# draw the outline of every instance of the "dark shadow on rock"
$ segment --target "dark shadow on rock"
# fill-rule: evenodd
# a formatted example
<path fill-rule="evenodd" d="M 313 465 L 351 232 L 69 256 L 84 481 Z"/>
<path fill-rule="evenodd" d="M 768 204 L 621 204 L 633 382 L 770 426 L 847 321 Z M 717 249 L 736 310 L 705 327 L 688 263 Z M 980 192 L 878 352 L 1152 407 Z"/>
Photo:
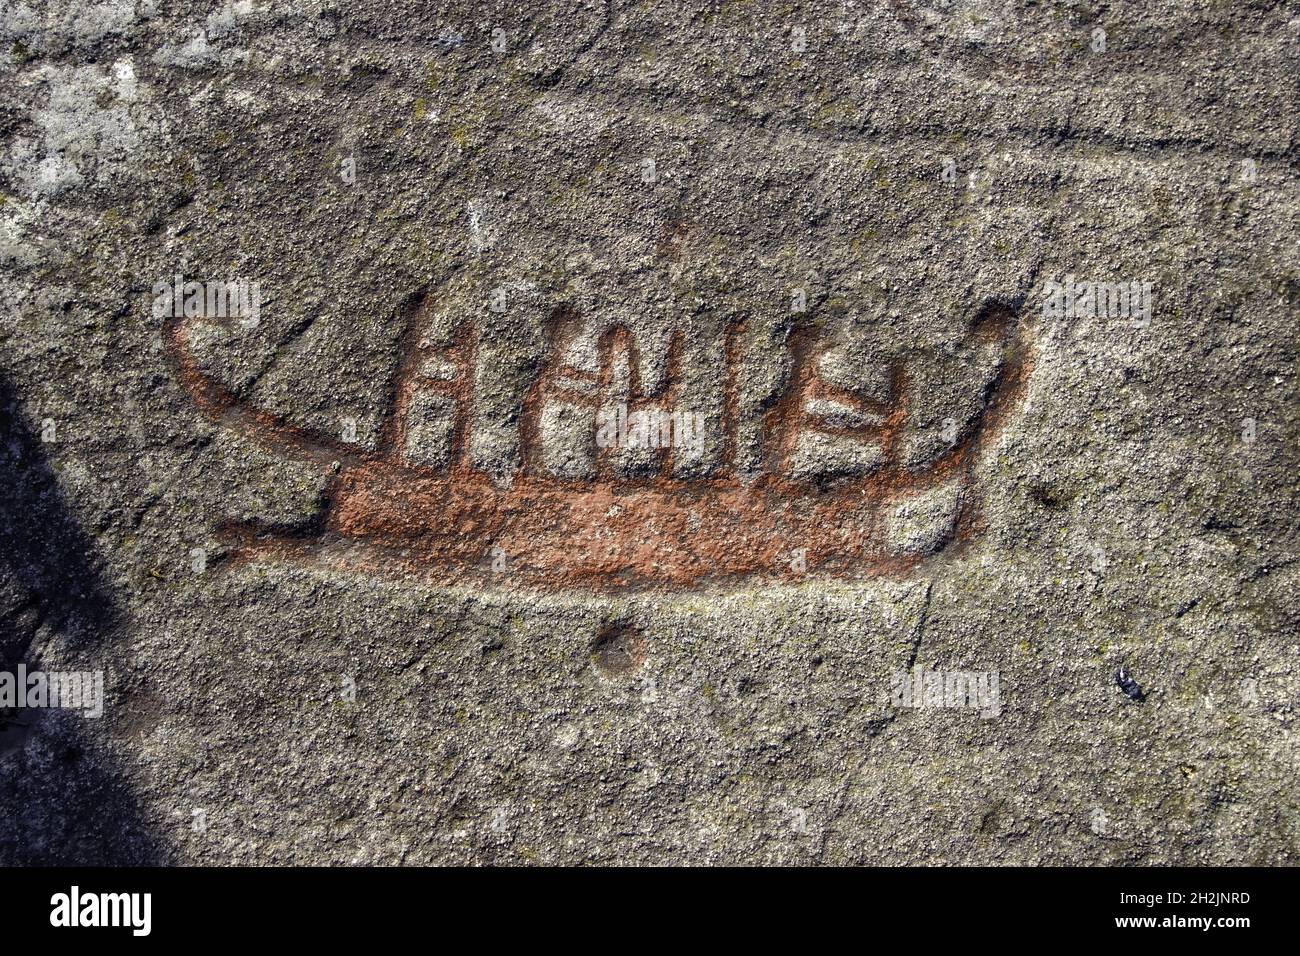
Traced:
<path fill-rule="evenodd" d="M 106 647 L 122 629 L 122 616 L 94 561 L 94 543 L 69 512 L 40 436 L 27 422 L 9 378 L 0 369 L 0 670 L 14 675 L 21 663 L 29 672 L 43 669 L 34 643 L 39 633 L 60 632 L 68 643 L 91 659 L 103 659 L 92 650 Z M 166 863 L 166 850 L 143 820 L 139 804 L 89 724 L 100 722 L 71 709 L 0 709 L 0 865 L 142 865 Z"/>

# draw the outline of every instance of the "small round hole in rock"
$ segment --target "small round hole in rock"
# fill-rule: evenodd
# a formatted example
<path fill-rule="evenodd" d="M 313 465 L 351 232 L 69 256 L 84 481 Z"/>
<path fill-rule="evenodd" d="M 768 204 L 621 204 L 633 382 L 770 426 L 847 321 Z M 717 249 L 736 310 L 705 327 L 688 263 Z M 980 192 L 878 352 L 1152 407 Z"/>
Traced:
<path fill-rule="evenodd" d="M 623 624 L 610 624 L 602 628 L 592 646 L 591 655 L 595 666 L 600 673 L 609 677 L 626 675 L 640 668 L 646 657 L 646 641 L 644 635 L 636 628 Z"/>

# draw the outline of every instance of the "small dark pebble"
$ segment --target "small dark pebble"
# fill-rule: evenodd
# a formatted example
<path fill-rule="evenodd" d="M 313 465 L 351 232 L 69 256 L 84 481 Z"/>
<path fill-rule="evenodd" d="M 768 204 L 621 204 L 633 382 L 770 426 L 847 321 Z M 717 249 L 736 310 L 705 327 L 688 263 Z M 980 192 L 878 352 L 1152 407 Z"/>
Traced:
<path fill-rule="evenodd" d="M 1125 668 L 1121 667 L 1115 674 L 1115 682 L 1124 693 L 1132 700 L 1139 701 L 1143 699 L 1144 695 L 1141 687 L 1130 675 Z"/>

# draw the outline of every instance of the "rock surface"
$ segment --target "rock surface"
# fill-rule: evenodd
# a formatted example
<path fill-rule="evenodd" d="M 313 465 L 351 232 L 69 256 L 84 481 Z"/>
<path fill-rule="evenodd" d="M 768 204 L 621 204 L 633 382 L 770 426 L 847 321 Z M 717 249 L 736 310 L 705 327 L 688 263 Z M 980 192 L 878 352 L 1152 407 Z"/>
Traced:
<path fill-rule="evenodd" d="M 1300 863 L 1296 707 L 1300 676 L 1297 310 L 1300 305 L 1300 19 L 1290 4 L 938 2 L 633 4 L 610 0 L 496 3 L 17 0 L 0 11 L 0 669 L 103 672 L 103 717 L 25 706 L 0 710 L 0 863 Z M 599 444 L 592 412 L 619 404 L 699 414 L 699 445 Z M 186 316 L 174 277 L 231 294 Z M 1115 682 L 1119 667 L 1142 687 L 1136 700 Z"/>

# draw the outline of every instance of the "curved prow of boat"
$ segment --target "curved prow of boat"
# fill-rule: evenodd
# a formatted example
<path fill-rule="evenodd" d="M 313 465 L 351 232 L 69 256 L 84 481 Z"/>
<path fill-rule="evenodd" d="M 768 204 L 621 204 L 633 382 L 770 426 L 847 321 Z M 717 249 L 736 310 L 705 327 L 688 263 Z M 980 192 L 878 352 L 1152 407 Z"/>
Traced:
<path fill-rule="evenodd" d="M 972 466 L 982 450 L 999 437 L 1008 420 L 1008 413 L 1023 397 L 1032 368 L 1030 341 L 1031 331 L 1010 306 L 1000 302 L 991 302 L 982 308 L 973 324 L 971 333 L 976 339 L 1000 348 L 1001 354 L 995 373 L 985 387 L 980 409 L 965 433 L 958 436 L 952 447 L 917 473 L 921 484 L 933 484 L 954 470 Z"/>
<path fill-rule="evenodd" d="M 373 455 L 328 435 L 292 424 L 283 417 L 253 406 L 227 386 L 210 375 L 194 356 L 190 338 L 193 330 L 203 319 L 175 317 L 166 321 L 161 332 L 163 348 L 177 380 L 189 393 L 198 409 L 208 419 L 245 437 L 268 449 L 316 466 L 330 467 L 335 463 L 358 463 L 374 459 Z"/>

